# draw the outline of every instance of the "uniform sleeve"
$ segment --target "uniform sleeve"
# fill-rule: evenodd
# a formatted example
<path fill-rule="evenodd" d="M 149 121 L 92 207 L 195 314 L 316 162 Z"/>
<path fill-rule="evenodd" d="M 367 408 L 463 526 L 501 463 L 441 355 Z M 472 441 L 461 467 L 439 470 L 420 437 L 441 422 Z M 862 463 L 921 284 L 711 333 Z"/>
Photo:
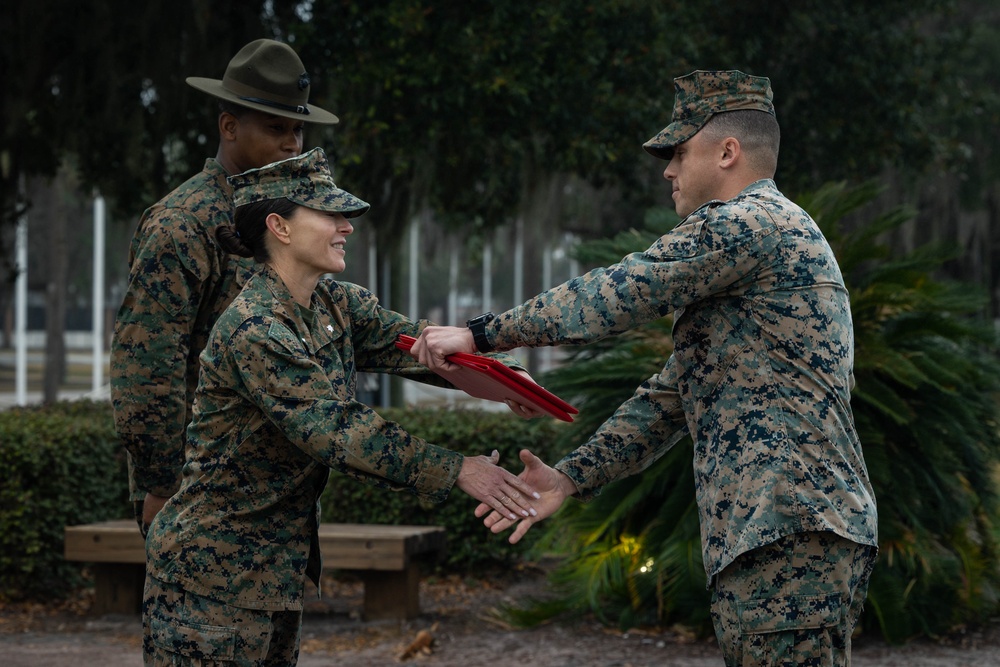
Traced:
<path fill-rule="evenodd" d="M 187 375 L 192 328 L 199 308 L 208 259 L 205 240 L 186 231 L 199 228 L 189 216 L 176 209 L 169 209 L 143 220 L 134 248 L 127 291 L 117 316 L 111 350 L 111 392 L 116 430 L 123 445 L 129 453 L 132 471 L 133 498 L 141 498 L 147 491 L 162 496 L 172 495 L 178 489 L 183 462 L 185 429 L 188 421 L 189 387 Z"/>
<path fill-rule="evenodd" d="M 633 396 L 621 406 L 595 433 L 589 440 L 558 462 L 554 467 L 569 476 L 577 486 L 581 499 L 588 499 L 598 494 L 601 488 L 616 480 L 642 471 L 651 465 L 673 447 L 688 431 L 677 387 L 673 356 L 671 355 L 662 371 L 639 386 Z"/>
<path fill-rule="evenodd" d="M 351 315 L 351 334 L 357 356 L 358 371 L 372 373 L 389 373 L 427 384 L 449 388 L 454 386 L 418 362 L 408 353 L 397 348 L 395 344 L 401 334 L 416 338 L 431 322 L 423 319 L 414 321 L 396 312 L 383 308 L 375 295 L 360 286 L 343 283 L 347 302 L 344 310 Z M 516 370 L 525 369 L 512 355 L 498 353 L 487 355 Z"/>
<path fill-rule="evenodd" d="M 392 488 L 409 489 L 435 503 L 447 497 L 460 472 L 463 458 L 461 454 L 429 443 L 404 431 L 398 424 L 384 419 L 368 406 L 354 400 L 339 400 L 325 371 L 311 359 L 290 330 L 281 323 L 272 321 L 265 330 L 247 324 L 239 328 L 230 341 L 234 370 L 249 393 L 250 399 L 285 436 L 290 442 L 316 460 L 333 469 L 349 473 L 355 478 L 367 476 Z"/>
<path fill-rule="evenodd" d="M 759 266 L 765 261 L 779 239 L 766 213 L 751 211 L 732 212 L 725 208 L 707 207 L 698 211 L 643 252 L 631 254 L 613 266 L 596 269 L 545 292 L 495 318 L 487 327 L 486 334 L 495 349 L 508 350 L 523 346 L 531 347 L 587 343 L 624 332 L 715 294 L 738 289 L 752 280 Z"/>

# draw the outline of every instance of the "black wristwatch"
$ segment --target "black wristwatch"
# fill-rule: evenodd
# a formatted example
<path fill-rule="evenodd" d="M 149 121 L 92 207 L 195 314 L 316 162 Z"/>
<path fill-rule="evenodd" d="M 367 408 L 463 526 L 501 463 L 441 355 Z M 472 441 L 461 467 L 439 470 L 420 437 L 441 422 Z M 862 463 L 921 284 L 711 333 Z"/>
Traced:
<path fill-rule="evenodd" d="M 481 354 L 493 351 L 494 347 L 490 345 L 485 332 L 485 326 L 496 317 L 493 312 L 488 312 L 467 321 L 467 327 L 472 331 L 475 346 Z"/>

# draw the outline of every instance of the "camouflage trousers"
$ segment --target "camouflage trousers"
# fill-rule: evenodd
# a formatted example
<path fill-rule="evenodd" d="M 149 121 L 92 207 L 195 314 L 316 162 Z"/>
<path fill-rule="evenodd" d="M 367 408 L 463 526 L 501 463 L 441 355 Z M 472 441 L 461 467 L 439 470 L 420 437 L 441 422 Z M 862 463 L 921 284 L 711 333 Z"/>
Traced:
<path fill-rule="evenodd" d="M 862 610 L 876 553 L 875 548 L 858 544 L 827 532 L 793 534 L 740 556 L 716 577 L 711 606 L 713 621 L 727 667 L 800 666 L 821 667 L 850 666 L 851 636 Z"/>
<path fill-rule="evenodd" d="M 301 611 L 266 611 L 233 607 L 187 591 L 178 586 L 146 576 L 143 605 L 143 638 L 144 666 L 149 667 L 212 667 L 218 665 L 245 667 L 286 667 L 297 664 L 302 615 Z"/>

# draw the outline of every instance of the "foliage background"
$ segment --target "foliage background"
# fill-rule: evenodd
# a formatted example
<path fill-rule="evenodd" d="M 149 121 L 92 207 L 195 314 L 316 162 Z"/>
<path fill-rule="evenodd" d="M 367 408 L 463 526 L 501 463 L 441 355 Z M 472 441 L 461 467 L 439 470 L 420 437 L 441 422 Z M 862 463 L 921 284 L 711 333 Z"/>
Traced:
<path fill-rule="evenodd" d="M 81 583 L 79 564 L 63 560 L 63 527 L 130 516 L 124 455 L 113 429 L 110 404 L 82 401 L 35 408 L 18 408 L 0 411 L 0 496 L 0 599 L 63 597 Z"/>
<path fill-rule="evenodd" d="M 382 246 L 391 250 L 410 217 L 426 207 L 465 229 L 509 224 L 554 175 L 570 175 L 610 195 L 596 218 L 604 231 L 628 228 L 649 203 L 664 202 L 657 166 L 638 147 L 669 121 L 673 78 L 696 69 L 735 68 L 772 78 L 784 138 L 779 180 L 792 195 L 827 180 L 867 180 L 893 168 L 913 177 L 929 173 L 960 173 L 967 205 L 978 206 L 1000 170 L 993 142 L 983 141 L 1000 118 L 997 41 L 1000 11 L 990 0 L 799 0 L 705 1 L 617 0 L 459 3 L 448 0 L 275 0 L 244 2 L 93 0 L 83 12 L 68 11 L 62 0 L 14 0 L 0 21 L 0 70 L 8 73 L 0 108 L 0 209 L 8 222 L 16 212 L 18 177 L 51 176 L 67 159 L 80 170 L 84 189 L 99 188 L 129 221 L 215 152 L 215 103 L 183 83 L 186 76 L 220 76 L 233 52 L 252 39 L 267 36 L 290 41 L 300 53 L 312 77 L 314 103 L 334 110 L 343 121 L 330 130 L 310 130 L 306 146 L 322 145 L 337 159 L 338 179 L 373 202 Z"/>

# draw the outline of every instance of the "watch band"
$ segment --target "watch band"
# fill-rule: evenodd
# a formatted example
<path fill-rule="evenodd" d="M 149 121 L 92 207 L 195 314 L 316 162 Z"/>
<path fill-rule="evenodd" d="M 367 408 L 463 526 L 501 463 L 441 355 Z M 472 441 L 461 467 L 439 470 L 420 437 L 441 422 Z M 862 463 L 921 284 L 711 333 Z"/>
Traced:
<path fill-rule="evenodd" d="M 472 331 L 475 346 L 480 353 L 485 353 L 493 351 L 494 347 L 490 345 L 485 332 L 486 325 L 494 319 L 495 315 L 490 311 L 467 321 L 467 327 Z"/>

